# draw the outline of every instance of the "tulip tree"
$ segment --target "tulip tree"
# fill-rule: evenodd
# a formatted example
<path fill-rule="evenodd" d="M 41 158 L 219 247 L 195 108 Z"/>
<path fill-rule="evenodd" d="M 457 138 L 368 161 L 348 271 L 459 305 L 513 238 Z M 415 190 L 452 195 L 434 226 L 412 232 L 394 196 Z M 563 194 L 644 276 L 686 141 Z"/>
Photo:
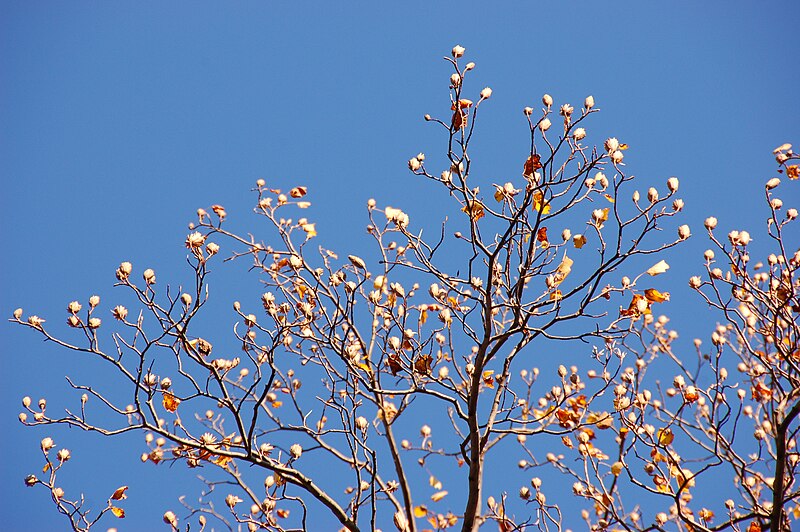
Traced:
<path fill-rule="evenodd" d="M 713 217 L 704 223 L 711 247 L 689 285 L 700 295 L 696 303 L 717 312 L 709 347 L 695 340 L 696 354 L 685 355 L 660 310 L 671 295 L 654 285 L 669 276 L 666 251 L 692 236 L 689 227 L 672 221 L 683 209 L 677 177 L 641 185 L 625 167 L 625 144 L 610 136 L 597 148 L 586 141 L 588 124 L 598 110 L 591 95 L 577 108 L 544 94 L 541 106 L 523 108 L 531 148 L 512 166 L 520 172 L 508 182 L 491 184 L 474 174 L 471 144 L 493 91 L 469 89 L 474 66 L 458 45 L 446 59 L 450 71 L 450 106 L 424 118 L 442 134 L 441 155 L 411 157 L 407 166 L 419 182 L 443 199 L 446 222 L 424 231 L 402 209 L 368 200 L 370 250 L 328 250 L 312 218 L 313 187 L 300 184 L 286 190 L 259 179 L 254 190 L 255 215 L 267 221 L 269 236 L 230 230 L 224 206 L 199 209 L 185 242 L 193 283 L 176 291 L 160 288 L 165 280 L 126 261 L 116 270 L 117 286 L 135 296 L 136 308 L 102 305 L 99 296 L 67 305 L 67 325 L 55 326 L 18 308 L 11 321 L 67 349 L 108 364 L 118 376 L 112 387 L 127 390 L 129 403 L 115 403 L 100 384 L 68 381 L 80 396 L 79 407 L 60 414 L 25 397 L 20 421 L 29 426 L 69 425 L 109 437 L 133 431 L 142 434 L 144 466 L 178 465 L 203 471 L 204 492 L 198 503 L 164 508 L 163 521 L 176 531 L 194 526 L 254 530 L 313 529 L 323 513 L 345 530 L 477 530 L 483 525 L 509 530 L 787 530 L 798 513 L 797 438 L 800 397 L 799 253 L 787 233 L 798 211 L 782 208 L 777 177 L 766 183 L 767 233 L 773 251 L 762 264 L 749 256 L 750 235 L 742 229 L 720 237 Z M 55 506 L 77 531 L 124 516 L 125 485 L 109 496 L 105 508 L 87 508 L 82 496 L 65 493 L 57 481 L 71 454 L 48 437 L 41 441 L 45 474 L 26 477 L 26 485 L 47 489 Z M 201 326 L 215 275 L 225 275 L 225 260 L 244 261 L 265 286 L 259 302 L 233 303 L 232 337 L 210 338 Z M 798 177 L 797 156 L 784 144 L 774 153 L 790 187 Z M 547 365 L 546 357 L 561 344 L 581 352 L 579 366 Z M 530 480 L 498 490 L 487 480 L 499 470 L 522 471 Z M 699 486 L 733 480 L 725 501 L 701 496 Z M 220 355 L 225 344 L 241 347 L 238 357 Z M 327 463 L 335 475 L 321 475 L 318 464 Z M 562 481 L 571 491 L 548 490 Z"/>

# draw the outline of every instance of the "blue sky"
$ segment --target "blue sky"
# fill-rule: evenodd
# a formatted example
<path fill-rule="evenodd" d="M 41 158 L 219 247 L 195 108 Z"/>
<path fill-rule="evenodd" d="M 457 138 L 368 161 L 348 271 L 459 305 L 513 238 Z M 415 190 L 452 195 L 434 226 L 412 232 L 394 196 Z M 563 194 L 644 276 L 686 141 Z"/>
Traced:
<path fill-rule="evenodd" d="M 588 128 L 592 143 L 615 135 L 632 146 L 625 156 L 629 172 L 660 185 L 670 176 L 679 176 L 686 209 L 684 219 L 698 235 L 673 255 L 673 301 L 667 309 L 686 343 L 712 326 L 692 319 L 703 307 L 683 286 L 701 264 L 703 218 L 715 214 L 723 228 L 761 228 L 764 211 L 752 208 L 752 200 L 775 170 L 770 150 L 784 142 L 800 142 L 796 107 L 798 72 L 789 64 L 797 49 L 792 2 L 569 2 L 353 3 L 201 2 L 3 2 L 0 10 L 0 163 L 5 215 L 0 228 L 0 301 L 5 314 L 20 306 L 61 326 L 67 302 L 99 293 L 109 303 L 115 299 L 113 271 L 122 259 L 156 269 L 160 278 L 176 284 L 187 279 L 182 243 L 196 207 L 219 203 L 245 228 L 253 199 L 248 191 L 258 177 L 280 186 L 306 184 L 311 188 L 320 240 L 345 255 L 365 245 L 366 199 L 403 207 L 419 225 L 437 222 L 443 199 L 407 173 L 406 160 L 419 151 L 442 155 L 442 139 L 421 120 L 424 113 L 445 114 L 449 69 L 442 59 L 457 42 L 466 47 L 468 59 L 476 62 L 473 92 L 489 84 L 495 92 L 483 111 L 476 147 L 477 166 L 489 184 L 518 176 L 527 147 L 523 106 L 537 106 L 544 91 L 577 106 L 591 93 L 602 111 Z M 65 524 L 47 505 L 41 492 L 23 490 L 22 477 L 39 466 L 38 441 L 50 431 L 22 428 L 16 421 L 21 396 L 49 396 L 54 409 L 67 390 L 64 374 L 89 380 L 105 378 L 103 371 L 6 324 L 0 334 L 3 369 L 0 385 L 3 424 L 0 513 L 8 530 L 51 530 Z M 168 478 L 190 476 L 138 464 L 142 437 L 105 442 L 73 430 L 53 433 L 57 443 L 75 450 L 66 485 L 86 490 L 98 503 L 119 484 L 132 485 L 120 531 L 151 528 L 163 509 L 177 508 L 176 496 L 196 488 L 167 483 Z M 217 289 L 226 309 L 234 295 L 254 285 L 228 278 Z"/>

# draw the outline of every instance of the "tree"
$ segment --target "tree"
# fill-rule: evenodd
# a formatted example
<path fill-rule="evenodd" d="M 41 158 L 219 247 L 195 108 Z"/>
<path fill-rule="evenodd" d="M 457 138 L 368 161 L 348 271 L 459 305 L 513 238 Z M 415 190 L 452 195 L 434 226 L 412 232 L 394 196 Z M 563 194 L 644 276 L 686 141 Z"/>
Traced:
<path fill-rule="evenodd" d="M 798 215 L 773 196 L 780 179 L 767 182 L 768 234 L 775 248 L 766 265 L 750 263 L 748 232 L 732 231 L 726 240 L 715 236 L 716 219 L 705 220 L 714 250 L 705 252 L 705 274 L 688 281 L 720 318 L 708 350 L 697 340 L 694 360 L 674 348 L 677 335 L 654 311 L 671 296 L 652 280 L 670 268 L 662 253 L 692 236 L 688 225 L 679 225 L 675 238 L 663 236 L 683 207 L 677 177 L 641 196 L 623 162 L 627 146 L 611 136 L 599 148 L 586 145 L 584 124 L 598 111 L 590 95 L 579 111 L 544 94 L 541 110 L 525 107 L 531 150 L 521 158 L 521 177 L 489 188 L 473 174 L 471 145 L 479 112 L 493 94 L 487 86 L 474 101 L 465 87 L 475 64 L 463 64 L 464 47 L 456 46 L 451 53 L 450 109 L 443 118 L 424 116 L 447 140 L 442 173 L 421 153 L 408 161 L 410 172 L 430 182 L 454 208 L 431 239 L 400 209 L 368 201 L 369 233 L 376 245 L 371 253 L 343 255 L 317 244 L 316 223 L 302 216 L 311 205 L 308 187 L 298 185 L 284 192 L 259 179 L 255 212 L 274 228 L 267 239 L 228 230 L 224 206 L 199 209 L 185 242 L 193 286 L 160 292 L 152 268 L 136 276 L 132 262 L 120 263 L 116 285 L 134 295 L 139 309 L 113 306 L 114 326 L 107 325 L 99 296 L 67 305 L 69 333 L 55 333 L 43 319 L 16 309 L 12 321 L 65 348 L 102 361 L 116 371 L 115 391 L 125 387 L 130 404 L 115 402 L 103 384 L 69 383 L 81 394 L 80 409 L 51 415 L 46 402 L 24 398 L 20 421 L 27 425 L 69 425 L 106 436 L 143 431 L 148 447 L 141 461 L 156 465 L 175 462 L 203 470 L 204 489 L 198 505 L 182 500 L 185 517 L 168 510 L 162 519 L 176 531 L 197 518 L 201 526 L 281 530 L 313 527 L 312 512 L 328 512 L 348 531 L 393 526 L 399 531 L 476 529 L 489 522 L 504 530 L 585 526 L 563 510 L 581 505 L 581 520 L 594 530 L 788 530 L 790 517 L 798 515 L 796 435 L 800 410 L 798 323 L 800 251 L 791 253 L 788 226 Z M 248 261 L 265 286 L 260 309 L 235 302 L 234 338 L 242 355 L 223 358 L 202 330 L 211 272 L 223 253 L 232 261 Z M 72 454 L 43 438 L 44 476 L 27 476 L 26 485 L 44 487 L 75 530 L 88 530 L 108 514 L 124 518 L 125 485 L 109 496 L 107 507 L 93 511 L 58 487 L 57 478 Z M 496 466 L 560 474 L 578 500 L 548 501 L 543 480 L 535 475 L 528 486 L 490 493 L 483 485 Z M 536 368 L 561 345 L 584 352 L 583 367 L 559 365 L 552 376 Z M 697 487 L 722 478 L 735 481 L 731 498 L 724 503 L 697 493 Z M 775 151 L 780 168 L 791 180 L 798 179 L 797 157 L 786 144 Z M 306 463 L 322 456 L 337 479 L 322 478 Z M 738 379 L 725 368 L 736 362 Z"/>

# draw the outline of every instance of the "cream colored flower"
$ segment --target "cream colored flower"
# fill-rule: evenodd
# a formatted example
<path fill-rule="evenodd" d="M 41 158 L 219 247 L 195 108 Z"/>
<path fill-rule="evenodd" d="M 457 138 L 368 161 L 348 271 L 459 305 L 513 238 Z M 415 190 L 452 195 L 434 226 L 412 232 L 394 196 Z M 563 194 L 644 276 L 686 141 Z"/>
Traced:
<path fill-rule="evenodd" d="M 584 105 L 586 109 L 591 109 L 595 106 L 595 102 L 593 97 L 594 96 L 591 95 L 587 96 L 584 102 Z"/>
<path fill-rule="evenodd" d="M 684 240 L 688 239 L 691 235 L 690 229 L 688 225 L 681 225 L 678 229 L 678 233 L 680 240 Z"/>
<path fill-rule="evenodd" d="M 552 123 L 551 122 L 548 118 L 545 118 L 539 122 L 539 129 L 543 132 L 547 131 L 551 127 Z"/>
<path fill-rule="evenodd" d="M 586 137 L 586 132 L 584 128 L 576 128 L 573 132 L 573 136 L 578 142 Z"/>
<path fill-rule="evenodd" d="M 291 456 L 295 459 L 299 459 L 301 457 L 303 450 L 300 444 L 294 443 L 290 448 L 290 452 Z"/>
<path fill-rule="evenodd" d="M 667 180 L 667 186 L 669 190 L 669 191 L 673 193 L 677 191 L 679 187 L 679 181 L 676 177 L 672 177 Z"/>
<path fill-rule="evenodd" d="M 43 324 L 46 320 L 43 319 L 35 315 L 32 315 L 27 318 L 27 323 L 33 327 L 41 329 Z"/>
<path fill-rule="evenodd" d="M 143 273 L 143 278 L 147 284 L 155 284 L 156 280 L 156 277 L 155 273 L 153 269 L 146 269 Z"/>
<path fill-rule="evenodd" d="M 455 58 L 459 58 L 463 56 L 465 52 L 465 48 L 459 45 L 455 45 L 457 46 L 454 46 L 451 52 L 453 57 Z"/>
<path fill-rule="evenodd" d="M 617 138 L 613 137 L 606 139 L 604 146 L 608 153 L 612 153 L 618 151 L 620 144 Z"/>
<path fill-rule="evenodd" d="M 115 319 L 122 321 L 127 317 L 128 313 L 127 308 L 121 305 L 117 305 L 112 311 L 112 314 Z"/>
<path fill-rule="evenodd" d="M 40 445 L 42 451 L 47 452 L 52 449 L 55 445 L 54 441 L 50 437 L 46 437 L 41 440 Z"/>
<path fill-rule="evenodd" d="M 708 230 L 712 230 L 717 227 L 718 220 L 714 217 L 709 217 L 704 220 L 704 225 Z"/>
<path fill-rule="evenodd" d="M 188 235 L 185 242 L 186 247 L 193 250 L 199 249 L 204 244 L 205 240 L 205 236 L 199 232 L 193 232 Z"/>
<path fill-rule="evenodd" d="M 548 94 L 544 94 L 542 98 L 542 102 L 546 107 L 550 108 L 553 104 L 553 98 Z"/>
<path fill-rule="evenodd" d="M 492 93 L 492 89 L 489 87 L 485 87 L 485 88 L 481 90 L 480 95 L 481 99 L 487 99 L 491 97 Z"/>
<path fill-rule="evenodd" d="M 96 329 L 100 327 L 102 322 L 103 321 L 99 318 L 93 317 L 88 320 L 88 327 L 91 329 Z"/>
<path fill-rule="evenodd" d="M 68 304 L 68 306 L 67 310 L 72 314 L 76 314 L 82 309 L 82 305 L 77 301 L 73 301 Z"/>

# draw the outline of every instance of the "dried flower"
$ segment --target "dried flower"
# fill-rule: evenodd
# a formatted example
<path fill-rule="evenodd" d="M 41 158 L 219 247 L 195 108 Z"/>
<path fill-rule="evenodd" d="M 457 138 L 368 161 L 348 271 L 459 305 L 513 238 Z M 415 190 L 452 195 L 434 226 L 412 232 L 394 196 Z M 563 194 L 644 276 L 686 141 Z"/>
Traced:
<path fill-rule="evenodd" d="M 491 97 L 492 93 L 492 89 L 489 87 L 485 87 L 485 88 L 481 90 L 480 95 L 481 99 L 487 99 Z"/>
<path fill-rule="evenodd" d="M 93 317 L 88 320 L 88 327 L 91 329 L 96 329 L 100 327 L 102 322 L 103 321 L 99 318 Z"/>
<path fill-rule="evenodd" d="M 207 252 L 209 256 L 214 255 L 219 252 L 220 248 L 220 246 L 213 242 L 211 242 L 206 245 L 206 252 Z"/>
<path fill-rule="evenodd" d="M 82 309 L 82 305 L 77 301 L 73 301 L 68 304 L 67 310 L 72 314 L 76 314 Z"/>
<path fill-rule="evenodd" d="M 669 191 L 673 193 L 677 191 L 679 187 L 679 180 L 675 177 L 670 177 L 667 181 L 667 186 L 669 190 Z"/>
<path fill-rule="evenodd" d="M 573 132 L 573 136 L 578 142 L 586 137 L 586 132 L 584 128 L 576 128 Z"/>
<path fill-rule="evenodd" d="M 780 185 L 780 179 L 776 177 L 774 177 L 767 181 L 766 186 L 766 190 L 771 190 L 775 188 L 779 185 Z"/>
<path fill-rule="evenodd" d="M 452 49 L 451 53 L 454 58 L 459 58 L 463 56 L 465 52 L 465 48 L 459 45 L 455 45 Z"/>
<path fill-rule="evenodd" d="M 523 114 L 526 116 L 531 116 L 533 112 L 533 108 L 531 107 L 525 107 L 523 110 Z"/>
<path fill-rule="evenodd" d="M 615 150 L 611 155 L 612 160 L 614 164 L 618 164 L 621 163 L 624 158 L 624 154 L 619 150 Z"/>
<path fill-rule="evenodd" d="M 553 98 L 548 94 L 544 94 L 542 98 L 542 101 L 545 106 L 549 108 L 553 105 Z"/>
<path fill-rule="evenodd" d="M 54 441 L 50 437 L 46 437 L 40 441 L 40 446 L 42 450 L 42 451 L 47 452 L 52 449 L 55 445 Z"/>
<path fill-rule="evenodd" d="M 419 170 L 421 167 L 421 162 L 415 156 L 408 161 L 408 165 L 409 169 L 415 172 Z"/>
<path fill-rule="evenodd" d="M 67 449 L 60 449 L 57 453 L 57 457 L 59 461 L 64 462 L 68 461 L 71 457 L 71 452 Z"/>
<path fill-rule="evenodd" d="M 154 270 L 152 269 L 146 269 L 143 273 L 143 278 L 148 285 L 151 284 L 155 284 L 156 280 L 156 276 Z"/>
<path fill-rule="evenodd" d="M 688 239 L 691 235 L 690 229 L 688 225 L 681 225 L 678 229 L 678 233 L 680 240 L 684 240 Z"/>
<path fill-rule="evenodd" d="M 604 146 L 608 153 L 612 153 L 618 151 L 620 144 L 617 138 L 613 137 L 606 139 Z"/>
<path fill-rule="evenodd" d="M 299 459 L 301 457 L 303 450 L 300 444 L 294 443 L 290 448 L 290 452 L 291 456 L 295 459 Z"/>
<path fill-rule="evenodd" d="M 20 319 L 24 312 L 22 308 L 16 308 L 13 313 L 13 317 L 18 320 Z"/>
<path fill-rule="evenodd" d="M 202 233 L 198 232 L 193 232 L 188 235 L 185 241 L 186 247 L 192 250 L 197 250 L 203 245 L 205 241 L 205 237 Z"/>
<path fill-rule="evenodd" d="M 117 305 L 112 311 L 112 314 L 115 319 L 122 321 L 127 317 L 128 313 L 127 308 L 121 305 Z"/>
<path fill-rule="evenodd" d="M 704 220 L 704 225 L 708 230 L 712 230 L 717 227 L 718 220 L 714 217 L 709 217 Z"/>
<path fill-rule="evenodd" d="M 648 199 L 651 203 L 655 203 L 659 198 L 658 190 L 654 187 L 650 187 L 648 190 L 648 194 L 647 195 Z"/>
<path fill-rule="evenodd" d="M 588 95 L 590 96 L 587 96 L 584 102 L 584 107 L 587 109 L 591 109 L 594 107 L 595 103 L 594 99 L 592 95 Z"/>
<path fill-rule="evenodd" d="M 27 323 L 35 328 L 41 329 L 43 324 L 46 320 L 43 319 L 35 315 L 30 315 L 27 320 Z"/>
<path fill-rule="evenodd" d="M 89 304 L 91 308 L 93 308 L 97 307 L 100 303 L 100 297 L 96 295 L 94 295 L 89 298 Z"/>
<path fill-rule="evenodd" d="M 167 524 L 171 525 L 173 528 L 177 528 L 178 522 L 178 520 L 175 514 L 171 511 L 168 511 L 163 514 L 163 521 Z"/>
<path fill-rule="evenodd" d="M 551 126 L 552 125 L 551 121 L 547 118 L 545 118 L 539 122 L 539 129 L 543 132 L 547 131 Z"/>

